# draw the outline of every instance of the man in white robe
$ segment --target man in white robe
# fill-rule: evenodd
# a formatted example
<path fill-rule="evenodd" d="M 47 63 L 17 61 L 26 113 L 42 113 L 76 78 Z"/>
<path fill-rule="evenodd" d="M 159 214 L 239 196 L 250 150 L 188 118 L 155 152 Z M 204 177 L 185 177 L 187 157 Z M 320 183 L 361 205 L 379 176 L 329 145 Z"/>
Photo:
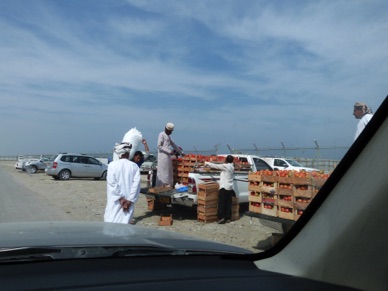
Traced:
<path fill-rule="evenodd" d="M 236 197 L 236 194 L 233 188 L 234 178 L 234 156 L 228 155 L 225 159 L 225 163 L 217 164 L 209 162 L 205 162 L 205 165 L 211 168 L 221 170 L 220 176 L 219 187 L 218 207 L 217 208 L 218 224 L 230 223 L 232 216 L 232 197 Z"/>
<path fill-rule="evenodd" d="M 119 157 L 119 160 L 113 161 L 108 165 L 107 176 L 107 203 L 104 216 L 104 221 L 107 222 L 121 223 L 125 224 L 132 223 L 134 213 L 135 203 L 137 202 L 140 192 L 141 179 L 139 167 L 136 164 L 129 160 L 131 145 L 127 143 L 128 144 L 122 144 L 116 145 L 115 150 Z"/>
<path fill-rule="evenodd" d="M 358 102 L 356 102 L 354 106 L 354 110 L 353 114 L 355 118 L 360 120 L 357 126 L 355 135 L 354 140 L 356 140 L 361 133 L 369 122 L 373 116 L 371 108 L 369 108 L 366 104 Z"/>
<path fill-rule="evenodd" d="M 161 186 L 168 185 L 173 186 L 173 173 L 172 156 L 174 152 L 173 148 L 179 155 L 183 155 L 182 149 L 178 147 L 170 137 L 174 129 L 174 123 L 167 123 L 164 131 L 159 134 L 157 148 L 158 146 L 158 162 L 157 173 L 156 186 Z"/>

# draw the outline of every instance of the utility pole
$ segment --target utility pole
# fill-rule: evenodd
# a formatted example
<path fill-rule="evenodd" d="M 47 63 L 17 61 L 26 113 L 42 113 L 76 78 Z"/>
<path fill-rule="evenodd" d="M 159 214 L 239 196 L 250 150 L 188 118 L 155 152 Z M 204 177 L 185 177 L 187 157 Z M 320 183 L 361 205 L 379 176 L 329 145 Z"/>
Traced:
<path fill-rule="evenodd" d="M 281 142 L 283 149 L 283 157 L 286 157 L 286 149 L 284 144 L 281 140 Z"/>
<path fill-rule="evenodd" d="M 317 158 L 319 161 L 321 157 L 320 152 L 320 148 L 315 138 L 314 141 L 314 142 L 316 146 L 317 154 Z"/>
<path fill-rule="evenodd" d="M 255 143 L 253 144 L 256 150 L 257 154 L 258 156 L 259 154 L 259 148 L 257 147 Z"/>
<path fill-rule="evenodd" d="M 233 154 L 233 150 L 232 149 L 229 145 L 228 143 L 227 146 L 230 152 L 230 154 Z"/>

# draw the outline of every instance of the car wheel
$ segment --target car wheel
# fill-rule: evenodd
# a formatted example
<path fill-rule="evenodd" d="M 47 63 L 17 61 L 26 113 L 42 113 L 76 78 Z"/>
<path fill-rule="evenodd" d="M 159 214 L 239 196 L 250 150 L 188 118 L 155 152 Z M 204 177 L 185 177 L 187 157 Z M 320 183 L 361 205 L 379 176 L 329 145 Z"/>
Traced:
<path fill-rule="evenodd" d="M 104 181 L 105 179 L 106 181 L 107 171 L 104 171 L 101 177 Z"/>
<path fill-rule="evenodd" d="M 37 167 L 35 166 L 31 166 L 29 170 L 31 174 L 32 173 L 36 173 L 37 171 Z"/>
<path fill-rule="evenodd" d="M 62 180 L 66 180 L 70 179 L 71 175 L 70 171 L 68 170 L 62 170 L 59 174 L 59 179 Z"/>

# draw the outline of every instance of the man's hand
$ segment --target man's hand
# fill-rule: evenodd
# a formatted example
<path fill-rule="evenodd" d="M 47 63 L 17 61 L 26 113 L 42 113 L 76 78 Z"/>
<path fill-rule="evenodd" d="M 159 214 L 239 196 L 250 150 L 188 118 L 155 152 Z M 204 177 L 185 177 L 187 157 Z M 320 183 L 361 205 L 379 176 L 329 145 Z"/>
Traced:
<path fill-rule="evenodd" d="M 130 205 L 131 205 L 131 201 L 128 200 L 123 197 L 119 200 L 121 206 L 122 206 L 124 212 L 129 211 Z"/>

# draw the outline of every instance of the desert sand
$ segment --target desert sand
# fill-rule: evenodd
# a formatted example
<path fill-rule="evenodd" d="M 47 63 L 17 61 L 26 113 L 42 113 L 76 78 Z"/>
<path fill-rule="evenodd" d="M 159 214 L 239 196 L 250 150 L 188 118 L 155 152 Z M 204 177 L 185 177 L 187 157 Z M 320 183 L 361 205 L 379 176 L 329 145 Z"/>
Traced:
<path fill-rule="evenodd" d="M 216 223 L 205 223 L 197 221 L 197 216 L 196 209 L 182 206 L 175 206 L 153 211 L 148 210 L 148 205 L 145 195 L 141 194 L 135 207 L 135 225 L 150 228 L 159 229 L 176 232 L 195 237 L 241 247 L 248 249 L 255 252 L 259 252 L 269 248 L 271 244 L 272 233 L 280 233 L 279 225 L 244 215 L 244 213 L 247 209 L 247 205 L 240 204 L 240 219 L 226 224 L 220 225 Z M 44 173 L 29 174 L 15 168 L 15 162 L 11 161 L 0 161 L 0 167 L 8 172 L 15 181 L 23 185 L 32 191 L 36 195 L 46 200 L 49 205 L 60 209 L 66 212 L 73 221 L 103 221 L 104 212 L 106 201 L 106 180 L 82 179 L 72 179 L 65 181 L 56 180 Z M 173 222 L 172 226 L 159 226 L 158 223 L 161 215 L 169 215 L 172 214 Z M 142 183 L 145 183 L 146 176 L 142 176 Z"/>

